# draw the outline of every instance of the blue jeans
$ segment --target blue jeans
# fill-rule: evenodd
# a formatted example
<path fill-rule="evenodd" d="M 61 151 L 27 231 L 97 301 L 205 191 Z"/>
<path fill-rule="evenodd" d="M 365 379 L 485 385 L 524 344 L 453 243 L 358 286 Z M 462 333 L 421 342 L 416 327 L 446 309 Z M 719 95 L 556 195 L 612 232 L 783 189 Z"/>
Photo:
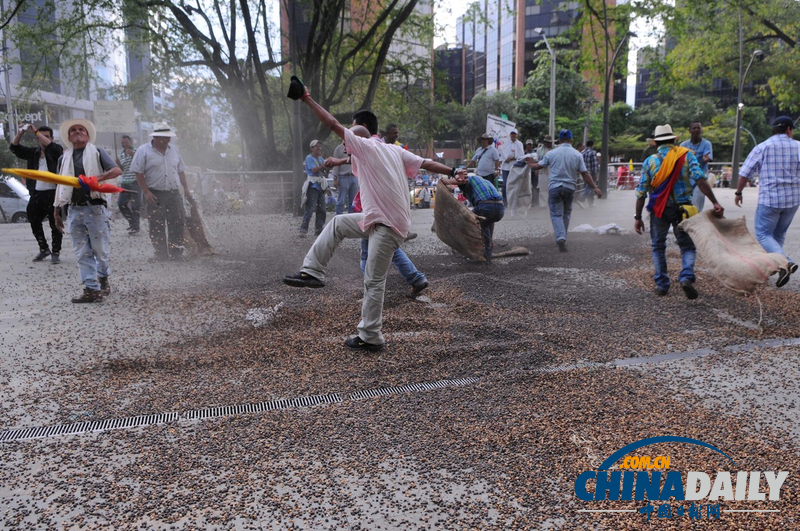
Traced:
<path fill-rule="evenodd" d="M 507 205 L 507 182 L 510 170 L 502 170 L 501 172 L 503 179 L 501 190 L 504 205 Z"/>
<path fill-rule="evenodd" d="M 772 253 L 786 254 L 782 249 L 787 231 L 799 207 L 780 208 L 768 207 L 758 203 L 755 215 L 755 231 L 757 240 L 766 251 Z"/>
<path fill-rule="evenodd" d="M 653 261 L 655 269 L 654 281 L 659 289 L 668 290 L 670 286 L 670 281 L 667 268 L 666 253 L 666 239 L 671 225 L 676 239 L 680 249 L 682 262 L 682 269 L 679 275 L 679 282 L 687 281 L 695 282 L 694 267 L 696 256 L 696 248 L 688 233 L 678 228 L 678 224 L 683 220 L 677 206 L 667 206 L 661 218 L 658 218 L 651 214 L 650 219 L 650 231 Z"/>
<path fill-rule="evenodd" d="M 480 222 L 481 232 L 485 248 L 484 257 L 489 261 L 492 256 L 492 243 L 494 223 L 500 221 L 503 217 L 505 212 L 505 208 L 502 203 L 495 203 L 479 202 L 473 210 L 475 214 L 484 218 Z"/>
<path fill-rule="evenodd" d="M 343 213 L 346 207 L 348 213 L 353 213 L 352 203 L 359 188 L 358 179 L 353 175 L 344 176 L 340 175 L 338 179 L 338 194 L 336 206 L 336 214 L 338 215 Z"/>
<path fill-rule="evenodd" d="M 316 214 L 315 223 L 316 233 L 320 233 L 324 227 L 326 219 L 325 198 L 325 192 L 315 187 L 308 187 L 307 192 L 306 208 L 300 228 L 300 231 L 304 233 L 308 231 L 310 221 L 312 214 Z"/>
<path fill-rule="evenodd" d="M 554 229 L 556 241 L 566 242 L 575 191 L 562 186 L 549 189 L 549 194 L 548 201 L 551 220 Z"/>
<path fill-rule="evenodd" d="M 428 280 L 422 272 L 418 271 L 413 263 L 399 247 L 395 251 L 392 257 L 392 263 L 408 284 L 412 286 Z M 365 271 L 368 255 L 368 239 L 361 239 L 361 253 L 360 266 L 363 275 Z"/>
<path fill-rule="evenodd" d="M 110 240 L 110 229 L 105 206 L 101 205 L 78 206 L 70 205 L 68 209 L 67 228 L 70 233 L 82 283 L 88 288 L 97 291 L 101 289 L 98 277 L 108 277 L 111 272 L 109 262 Z"/>

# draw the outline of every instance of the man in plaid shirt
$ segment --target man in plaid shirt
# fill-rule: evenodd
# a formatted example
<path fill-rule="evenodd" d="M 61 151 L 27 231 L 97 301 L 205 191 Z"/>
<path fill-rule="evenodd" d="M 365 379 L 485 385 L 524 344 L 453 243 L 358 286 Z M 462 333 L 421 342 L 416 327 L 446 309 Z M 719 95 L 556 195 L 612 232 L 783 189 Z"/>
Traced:
<path fill-rule="evenodd" d="M 581 153 L 583 157 L 586 168 L 595 183 L 598 183 L 597 179 L 599 167 L 597 157 L 597 153 L 593 148 L 594 142 L 591 140 L 587 140 L 585 149 Z M 589 188 L 585 186 L 584 193 L 590 206 L 593 206 L 594 200 L 594 192 Z"/>
<path fill-rule="evenodd" d="M 734 203 L 741 208 L 744 187 L 758 173 L 759 183 L 759 191 L 755 222 L 756 238 L 766 251 L 786 255 L 783 249 L 783 245 L 787 231 L 800 205 L 800 144 L 793 139 L 793 120 L 786 116 L 782 116 L 775 119 L 772 125 L 773 136 L 755 147 L 742 166 Z M 781 287 L 789 281 L 790 275 L 797 271 L 798 266 L 789 258 L 788 268 L 780 271 L 776 286 Z"/>

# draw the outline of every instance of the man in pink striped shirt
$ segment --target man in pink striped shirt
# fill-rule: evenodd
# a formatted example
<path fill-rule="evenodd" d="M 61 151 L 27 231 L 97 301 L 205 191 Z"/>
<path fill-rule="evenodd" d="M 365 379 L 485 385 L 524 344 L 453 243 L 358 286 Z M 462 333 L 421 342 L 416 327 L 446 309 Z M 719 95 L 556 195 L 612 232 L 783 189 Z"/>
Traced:
<path fill-rule="evenodd" d="M 336 216 L 324 229 L 307 254 L 299 273 L 285 276 L 283 280 L 289 286 L 319 288 L 325 286 L 325 270 L 336 249 L 344 238 L 366 238 L 370 241 L 364 276 L 364 292 L 361 321 L 358 325 L 358 335 L 344 342 L 348 348 L 367 351 L 380 351 L 386 344 L 381 330 L 383 306 L 386 278 L 393 254 L 406 237 L 411 224 L 410 215 L 408 179 L 416 176 L 420 168 L 437 173 L 455 175 L 455 169 L 420 157 L 398 146 L 385 144 L 372 136 L 378 133 L 378 119 L 371 111 L 363 110 L 353 114 L 353 129 L 346 129 L 326 110 L 313 100 L 306 89 L 301 99 L 332 132 L 343 139 L 355 174 L 359 179 L 363 212 Z M 327 164 L 332 166 L 340 161 L 328 159 Z"/>

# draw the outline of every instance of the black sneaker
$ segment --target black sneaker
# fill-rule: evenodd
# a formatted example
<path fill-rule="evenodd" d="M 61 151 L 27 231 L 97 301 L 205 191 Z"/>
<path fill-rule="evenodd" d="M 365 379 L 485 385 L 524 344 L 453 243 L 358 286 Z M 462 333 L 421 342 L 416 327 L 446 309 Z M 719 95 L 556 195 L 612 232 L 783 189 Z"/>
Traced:
<path fill-rule="evenodd" d="M 566 242 L 564 241 L 559 240 L 558 242 L 557 240 L 557 244 L 560 252 L 568 252 L 566 245 Z"/>
<path fill-rule="evenodd" d="M 300 272 L 293 275 L 288 275 L 284 276 L 283 281 L 286 284 L 293 287 L 298 287 L 321 288 L 325 286 L 326 283 L 304 272 Z"/>
<path fill-rule="evenodd" d="M 778 274 L 778 278 L 776 282 L 776 287 L 780 288 L 787 284 L 790 279 L 791 274 L 789 269 L 780 269 Z"/>
<path fill-rule="evenodd" d="M 798 265 L 796 263 L 790 262 L 789 262 L 787 267 L 788 267 L 789 274 L 794 274 L 796 273 L 798 269 Z"/>
<path fill-rule="evenodd" d="M 103 296 L 107 296 L 111 294 L 111 289 L 108 277 L 98 277 L 98 280 L 101 286 L 101 291 L 103 295 Z"/>
<path fill-rule="evenodd" d="M 51 261 L 53 264 L 57 264 L 61 262 L 60 259 L 60 254 L 58 253 L 51 253 Z"/>
<path fill-rule="evenodd" d="M 79 297 L 74 298 L 70 301 L 73 303 L 97 303 L 103 301 L 103 295 L 101 291 L 97 290 L 93 290 L 87 287 L 84 290 L 83 294 Z"/>
<path fill-rule="evenodd" d="M 698 292 L 694 286 L 692 281 L 687 280 L 680 283 L 680 284 L 688 299 L 693 300 L 698 297 Z"/>
<path fill-rule="evenodd" d="M 654 293 L 658 296 L 662 297 L 667 295 L 668 294 L 668 290 L 667 289 L 657 288 L 654 291 Z"/>
<path fill-rule="evenodd" d="M 416 296 L 421 292 L 427 288 L 429 284 L 428 284 L 427 280 L 422 280 L 412 284 L 412 296 Z"/>
<path fill-rule="evenodd" d="M 128 235 L 131 236 L 135 236 L 139 234 L 141 230 L 137 229 L 129 229 L 128 231 Z"/>
<path fill-rule="evenodd" d="M 51 254 L 50 250 L 42 250 L 34 257 L 33 262 L 40 262 L 44 260 L 46 258 L 51 255 Z"/>
<path fill-rule="evenodd" d="M 376 352 L 382 350 L 385 346 L 385 344 L 376 344 L 368 343 L 362 340 L 360 336 L 356 336 L 345 341 L 345 346 L 351 349 L 356 350 L 362 350 L 372 352 Z"/>

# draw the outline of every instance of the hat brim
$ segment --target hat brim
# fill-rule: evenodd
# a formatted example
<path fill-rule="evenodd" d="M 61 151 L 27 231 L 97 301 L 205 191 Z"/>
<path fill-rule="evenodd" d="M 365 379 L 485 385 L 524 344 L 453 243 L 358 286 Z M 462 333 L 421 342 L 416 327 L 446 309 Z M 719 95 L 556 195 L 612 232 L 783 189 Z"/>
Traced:
<path fill-rule="evenodd" d="M 168 137 L 172 138 L 177 136 L 176 132 L 170 131 L 160 131 L 158 132 L 154 132 L 149 135 L 149 137 Z"/>
<path fill-rule="evenodd" d="M 69 129 L 75 125 L 82 125 L 87 131 L 89 135 L 89 143 L 94 143 L 96 139 L 96 129 L 94 125 L 91 121 L 84 119 L 70 119 L 63 122 L 62 123 L 59 131 L 61 140 L 69 149 L 73 149 L 73 145 L 69 140 Z"/>
<path fill-rule="evenodd" d="M 653 138 L 653 140 L 657 142 L 657 141 L 674 140 L 678 138 L 678 135 L 672 134 L 673 135 L 668 134 L 667 135 L 663 135 L 659 136 Z"/>

